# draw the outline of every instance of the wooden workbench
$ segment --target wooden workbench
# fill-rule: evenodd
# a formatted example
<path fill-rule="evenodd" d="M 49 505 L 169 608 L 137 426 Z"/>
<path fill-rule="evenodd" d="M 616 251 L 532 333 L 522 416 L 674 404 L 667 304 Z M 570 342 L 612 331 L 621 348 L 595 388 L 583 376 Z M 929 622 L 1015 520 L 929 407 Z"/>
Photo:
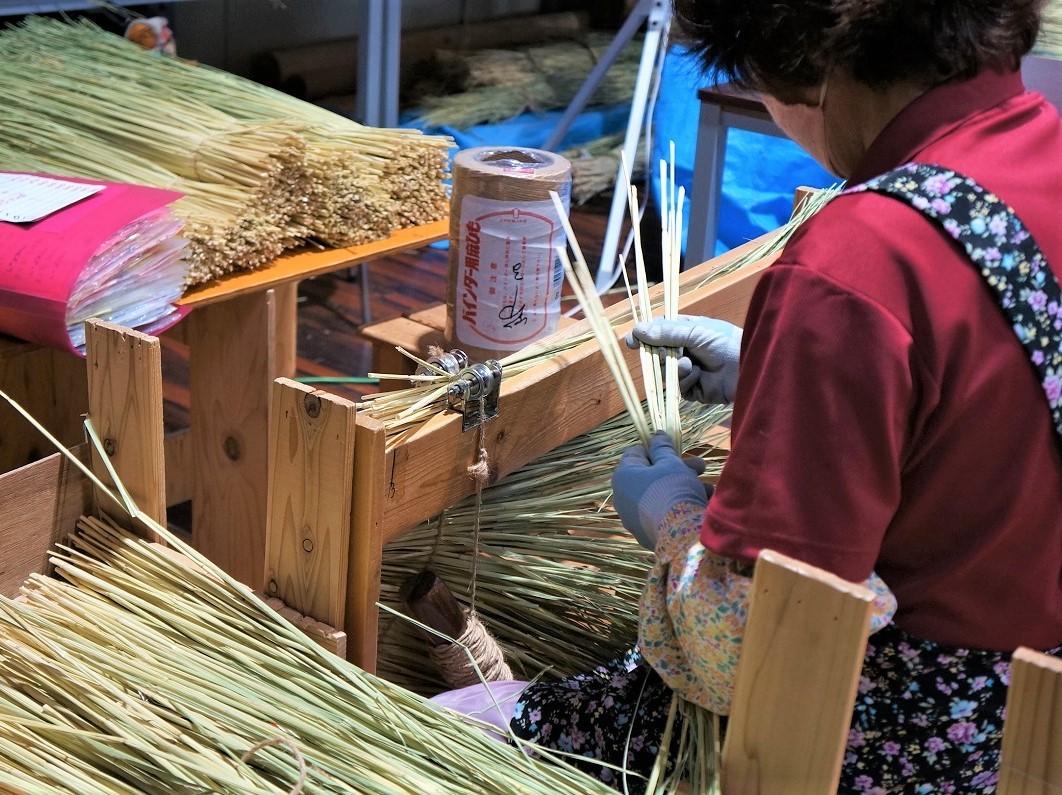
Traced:
<path fill-rule="evenodd" d="M 267 445 L 273 379 L 296 375 L 297 282 L 446 238 L 449 223 L 445 220 L 399 231 L 384 240 L 349 248 L 293 251 L 261 269 L 238 273 L 190 291 L 179 303 L 194 310 L 165 336 L 188 347 L 190 428 L 165 437 L 166 504 L 171 506 L 191 499 L 193 541 L 200 550 L 235 577 L 255 588 L 262 584 L 267 483 Z M 74 355 L 0 338 L 0 386 L 30 408 L 66 445 L 80 442 L 80 418 L 89 405 L 84 362 Z M 0 473 L 17 467 L 45 452 L 40 440 L 21 423 L 9 422 L 0 408 Z"/>

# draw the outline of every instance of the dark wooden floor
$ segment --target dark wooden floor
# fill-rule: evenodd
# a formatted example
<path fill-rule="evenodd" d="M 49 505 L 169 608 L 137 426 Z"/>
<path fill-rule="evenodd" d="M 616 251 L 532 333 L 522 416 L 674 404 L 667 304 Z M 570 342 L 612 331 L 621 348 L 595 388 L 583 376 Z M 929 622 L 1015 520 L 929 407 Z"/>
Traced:
<path fill-rule="evenodd" d="M 366 375 L 371 367 L 371 345 L 358 334 L 363 319 L 361 287 L 358 281 L 358 268 L 302 281 L 299 287 L 297 361 L 297 376 L 337 377 Z M 446 250 L 429 247 L 375 260 L 369 266 L 370 311 L 373 323 L 387 320 L 445 301 L 449 254 Z M 178 343 L 165 339 L 163 361 L 167 429 L 187 426 L 188 384 L 187 350 Z M 607 219 L 607 202 L 599 202 L 573 210 L 571 217 L 576 234 L 588 262 L 598 262 Z M 328 384 L 325 388 L 332 393 L 354 400 L 377 390 L 376 385 Z"/>

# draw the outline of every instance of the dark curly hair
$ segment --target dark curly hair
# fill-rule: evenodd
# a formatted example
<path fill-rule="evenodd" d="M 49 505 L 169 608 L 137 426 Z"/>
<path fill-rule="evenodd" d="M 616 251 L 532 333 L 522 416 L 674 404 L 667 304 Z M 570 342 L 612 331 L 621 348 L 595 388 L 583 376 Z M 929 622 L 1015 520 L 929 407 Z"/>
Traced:
<path fill-rule="evenodd" d="M 783 100 L 797 90 L 819 85 L 830 66 L 843 66 L 859 81 L 877 88 L 900 82 L 913 82 L 928 86 L 953 78 L 969 78 L 988 66 L 1015 65 L 1032 48 L 1039 31 L 1043 0 L 674 0 L 675 18 L 706 70 L 715 70 L 719 77 L 745 87 L 766 91 Z"/>

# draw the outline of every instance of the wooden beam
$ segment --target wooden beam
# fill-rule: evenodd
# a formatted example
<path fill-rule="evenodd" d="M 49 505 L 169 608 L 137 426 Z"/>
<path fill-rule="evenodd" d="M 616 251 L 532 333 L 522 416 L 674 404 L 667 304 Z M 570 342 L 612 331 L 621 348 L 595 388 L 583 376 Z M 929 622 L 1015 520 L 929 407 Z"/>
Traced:
<path fill-rule="evenodd" d="M 378 609 L 375 604 L 380 599 L 383 537 L 380 526 L 384 503 L 388 503 L 394 496 L 390 491 L 391 472 L 379 464 L 385 460 L 386 432 L 381 422 L 359 416 L 356 428 L 354 465 L 354 502 L 349 557 L 350 561 L 344 628 L 349 637 L 348 652 L 350 660 L 370 673 L 375 672 L 378 637 Z"/>
<path fill-rule="evenodd" d="M 1013 653 L 1011 678 L 1006 703 L 1006 718 L 1004 722 L 998 795 L 1056 795 L 1062 791 L 1062 660 L 1025 648 L 1020 648 Z"/>
<path fill-rule="evenodd" d="M 166 523 L 165 462 L 163 446 L 163 403 L 160 341 L 155 337 L 98 320 L 86 322 L 86 346 L 89 387 L 89 415 L 113 467 L 139 509 L 161 524 Z M 93 471 L 104 483 L 111 483 L 110 477 L 93 450 Z"/>
<path fill-rule="evenodd" d="M 827 795 L 836 791 L 867 640 L 873 595 L 868 589 L 766 549 L 756 564 L 746 628 L 736 680 L 735 692 L 722 758 L 722 789 L 729 795 Z"/>
<path fill-rule="evenodd" d="M 625 409 L 596 340 L 591 340 L 528 371 L 502 382 L 498 417 L 487 424 L 485 441 L 491 468 L 491 484 L 566 441 L 585 432 Z M 475 484 L 466 472 L 477 456 L 476 433 L 462 432 L 462 418 L 453 412 L 446 412 L 431 419 L 386 451 L 386 458 L 365 465 L 389 473 L 385 491 L 377 495 L 379 515 L 375 521 L 384 543 L 473 493 Z M 775 259 L 771 257 L 681 296 L 680 311 L 741 322 L 759 275 Z M 582 323 L 558 331 L 550 340 L 562 339 L 584 332 Z M 621 346 L 633 372 L 639 372 L 638 352 Z M 690 280 L 704 277 L 697 269 L 683 276 Z M 609 310 L 617 316 L 627 309 L 619 304 Z M 617 327 L 617 335 L 625 334 L 632 322 Z M 357 491 L 360 511 L 365 493 Z M 705 264 L 716 267 L 717 260 Z"/>
<path fill-rule="evenodd" d="M 273 389 L 271 437 L 269 451 L 269 499 L 265 545 L 265 593 L 306 616 L 335 627 L 342 626 L 345 608 L 351 516 L 356 404 L 283 378 L 275 381 Z"/>

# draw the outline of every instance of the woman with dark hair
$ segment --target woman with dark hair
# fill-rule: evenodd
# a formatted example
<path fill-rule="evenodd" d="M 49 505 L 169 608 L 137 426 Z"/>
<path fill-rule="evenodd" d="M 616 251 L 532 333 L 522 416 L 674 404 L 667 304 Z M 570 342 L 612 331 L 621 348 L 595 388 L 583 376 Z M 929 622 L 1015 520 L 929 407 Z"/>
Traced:
<path fill-rule="evenodd" d="M 1018 66 L 1038 35 L 1041 0 L 675 0 L 675 16 L 707 69 L 760 93 L 778 126 L 851 186 L 802 227 L 758 283 L 743 329 L 705 317 L 636 326 L 629 343 L 684 348 L 682 389 L 691 400 L 734 403 L 731 454 L 711 500 L 665 438 L 625 452 L 613 476 L 614 501 L 626 527 L 657 556 L 643 602 L 639 658 L 573 680 L 534 683 L 522 693 L 511 725 L 518 735 L 641 771 L 656 742 L 671 691 L 720 712 L 727 710 L 733 653 L 724 639 L 740 637 L 744 607 L 740 585 L 760 550 L 768 547 L 858 582 L 879 574 L 897 599 L 893 621 L 870 637 L 840 783 L 842 793 L 994 793 L 1010 655 L 1019 644 L 1059 655 L 1062 622 L 1062 295 L 1055 274 L 1062 274 L 1062 128 L 1056 109 L 1023 87 Z"/>

